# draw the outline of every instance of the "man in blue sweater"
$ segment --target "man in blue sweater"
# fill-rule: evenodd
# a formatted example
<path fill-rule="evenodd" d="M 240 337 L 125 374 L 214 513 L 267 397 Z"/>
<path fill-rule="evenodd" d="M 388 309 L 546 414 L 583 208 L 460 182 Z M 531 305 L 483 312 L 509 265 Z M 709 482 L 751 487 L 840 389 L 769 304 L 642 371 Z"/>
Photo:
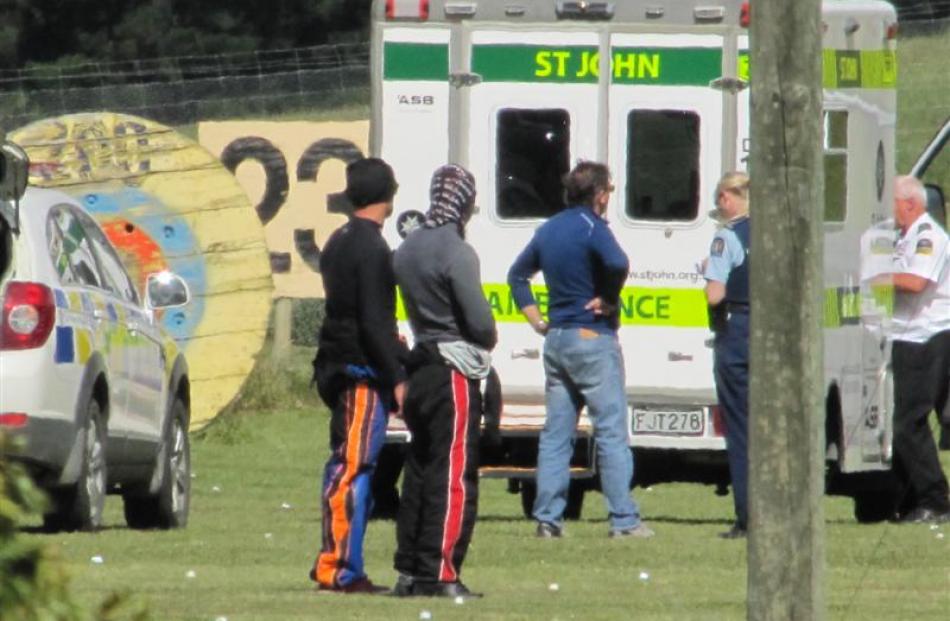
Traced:
<path fill-rule="evenodd" d="M 613 188 L 607 166 L 596 162 L 580 162 L 566 177 L 564 182 L 568 207 L 542 225 L 511 267 L 507 279 L 516 303 L 537 333 L 545 336 L 544 353 L 547 419 L 540 437 L 537 470 L 537 494 L 533 510 L 539 538 L 560 537 L 563 531 L 563 513 L 567 503 L 570 459 L 579 410 L 586 405 L 595 429 L 601 485 L 609 515 L 611 537 L 652 537 L 654 532 L 642 522 L 638 506 L 629 493 L 633 470 L 632 454 L 627 443 L 627 408 L 623 359 L 617 336 L 619 295 L 628 274 L 629 262 L 603 218 Z M 544 319 L 530 288 L 530 279 L 541 270 L 548 290 L 548 323 Z"/>

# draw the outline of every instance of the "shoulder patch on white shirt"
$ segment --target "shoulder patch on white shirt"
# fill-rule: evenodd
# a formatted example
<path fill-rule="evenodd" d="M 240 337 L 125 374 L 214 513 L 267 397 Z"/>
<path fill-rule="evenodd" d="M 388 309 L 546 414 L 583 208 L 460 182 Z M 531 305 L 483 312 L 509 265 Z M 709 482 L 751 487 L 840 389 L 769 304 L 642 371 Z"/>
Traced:
<path fill-rule="evenodd" d="M 712 256 L 721 257 L 724 251 L 725 247 L 725 241 L 721 238 L 717 237 L 713 239 L 711 246 L 710 253 Z"/>
<path fill-rule="evenodd" d="M 929 255 L 933 254 L 933 242 L 929 239 L 920 239 L 917 243 L 915 253 L 918 254 Z"/>

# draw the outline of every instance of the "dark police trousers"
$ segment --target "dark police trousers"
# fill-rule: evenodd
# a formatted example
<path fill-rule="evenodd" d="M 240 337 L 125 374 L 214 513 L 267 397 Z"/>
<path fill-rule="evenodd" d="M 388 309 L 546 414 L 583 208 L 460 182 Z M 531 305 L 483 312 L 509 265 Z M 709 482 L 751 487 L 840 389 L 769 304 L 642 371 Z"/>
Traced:
<path fill-rule="evenodd" d="M 892 352 L 892 365 L 894 372 L 895 405 L 894 420 L 894 437 L 895 469 L 913 497 L 905 506 L 929 508 L 938 511 L 950 510 L 947 479 L 942 470 L 932 430 L 928 423 L 931 411 L 935 409 L 947 382 L 946 370 L 950 364 L 950 329 L 934 335 L 926 344 L 894 340 Z"/>
<path fill-rule="evenodd" d="M 742 312 L 730 312 L 721 330 L 716 333 L 714 344 L 714 373 L 718 400 L 724 415 L 726 427 L 726 443 L 737 524 L 742 528 L 748 528 L 748 505 L 747 501 L 748 479 L 748 379 L 749 357 L 749 315 L 746 309 Z"/>
<path fill-rule="evenodd" d="M 404 410 L 405 422 L 412 435 L 405 465 L 402 493 L 397 521 L 397 548 L 394 565 L 397 571 L 422 581 L 453 582 L 458 581 L 476 520 L 478 488 L 478 445 L 482 403 L 478 381 L 467 378 L 439 358 L 412 370 Z"/>

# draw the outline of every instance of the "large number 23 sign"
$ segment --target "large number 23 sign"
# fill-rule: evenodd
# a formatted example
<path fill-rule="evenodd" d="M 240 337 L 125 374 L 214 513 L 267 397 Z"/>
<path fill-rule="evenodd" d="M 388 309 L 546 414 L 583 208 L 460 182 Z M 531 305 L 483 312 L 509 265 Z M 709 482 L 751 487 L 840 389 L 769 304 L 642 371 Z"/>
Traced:
<path fill-rule="evenodd" d="M 262 198 L 255 208 L 262 224 L 266 226 L 277 214 L 286 203 L 289 189 L 288 165 L 283 153 L 267 139 L 254 136 L 235 138 L 221 153 L 221 162 L 232 174 L 246 159 L 260 163 L 265 173 L 265 188 Z M 297 163 L 296 182 L 316 182 L 321 166 L 329 160 L 338 160 L 348 164 L 363 157 L 362 150 L 350 141 L 338 138 L 322 138 L 305 149 Z M 319 271 L 320 250 L 316 242 L 315 229 L 293 229 L 294 246 L 306 265 L 315 272 Z M 345 215 L 349 210 L 349 203 L 342 191 L 329 194 L 326 198 L 327 212 Z M 270 257 L 272 273 L 288 273 L 291 269 L 291 252 L 271 252 Z"/>

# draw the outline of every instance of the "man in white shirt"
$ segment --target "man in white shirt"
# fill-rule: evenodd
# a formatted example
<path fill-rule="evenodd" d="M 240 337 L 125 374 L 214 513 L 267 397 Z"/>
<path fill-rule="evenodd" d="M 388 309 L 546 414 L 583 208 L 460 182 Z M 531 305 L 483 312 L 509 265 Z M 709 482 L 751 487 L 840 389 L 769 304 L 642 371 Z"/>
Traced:
<path fill-rule="evenodd" d="M 894 254 L 893 280 L 895 295 L 893 358 L 895 393 L 894 435 L 895 469 L 910 497 L 903 505 L 912 508 L 900 517 L 905 522 L 950 522 L 950 496 L 947 479 L 941 468 L 934 438 L 928 422 L 931 411 L 940 409 L 938 402 L 945 390 L 950 362 L 950 241 L 940 225 L 927 214 L 925 190 L 919 180 L 910 176 L 901 176 L 896 179 L 894 213 L 899 232 Z"/>

